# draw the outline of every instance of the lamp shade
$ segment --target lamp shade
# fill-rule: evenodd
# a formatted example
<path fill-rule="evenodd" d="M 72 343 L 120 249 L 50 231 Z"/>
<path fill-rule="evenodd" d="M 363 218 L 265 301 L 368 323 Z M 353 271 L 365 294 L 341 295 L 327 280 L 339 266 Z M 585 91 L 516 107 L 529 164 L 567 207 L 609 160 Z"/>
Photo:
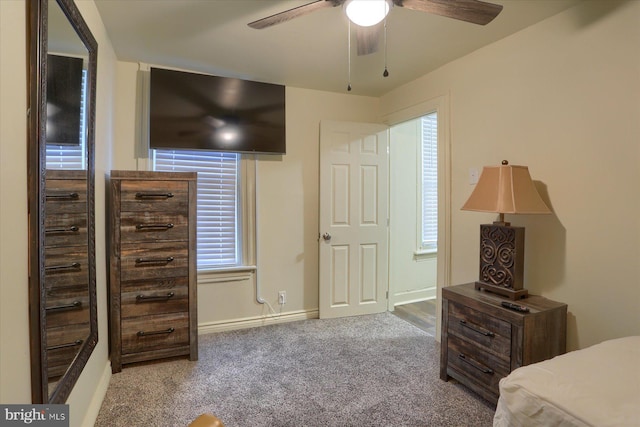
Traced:
<path fill-rule="evenodd" d="M 475 188 L 469 198 L 461 209 L 473 211 L 516 214 L 550 214 L 551 212 L 538 193 L 529 173 L 527 166 L 508 165 L 504 160 L 502 166 L 484 166 Z"/>

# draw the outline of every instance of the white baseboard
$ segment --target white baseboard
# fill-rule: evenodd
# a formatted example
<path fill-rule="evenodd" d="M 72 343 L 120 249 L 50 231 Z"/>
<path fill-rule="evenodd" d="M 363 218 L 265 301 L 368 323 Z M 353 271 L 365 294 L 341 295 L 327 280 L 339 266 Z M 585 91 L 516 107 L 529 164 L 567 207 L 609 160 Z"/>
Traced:
<path fill-rule="evenodd" d="M 412 303 L 426 300 L 431 299 L 435 299 L 437 295 L 436 290 L 437 292 L 436 286 L 431 288 L 423 289 L 414 291 L 410 291 L 396 294 L 393 295 L 393 306 Z"/>
<path fill-rule="evenodd" d="M 315 310 L 303 310 L 290 312 L 274 315 L 252 317 L 229 320 L 219 321 L 204 323 L 199 323 L 198 328 L 198 335 L 249 328 L 303 320 L 319 318 L 319 312 L 316 308 Z"/>
<path fill-rule="evenodd" d="M 92 398 L 90 404 L 85 413 L 85 416 L 83 420 L 82 426 L 94 426 L 107 391 L 112 374 L 111 365 L 109 361 L 107 361 Z"/>

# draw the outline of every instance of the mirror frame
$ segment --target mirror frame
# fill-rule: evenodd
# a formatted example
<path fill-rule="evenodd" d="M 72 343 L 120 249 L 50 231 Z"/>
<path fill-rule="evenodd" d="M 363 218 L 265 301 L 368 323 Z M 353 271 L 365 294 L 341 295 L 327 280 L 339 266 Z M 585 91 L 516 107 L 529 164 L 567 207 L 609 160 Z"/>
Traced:
<path fill-rule="evenodd" d="M 98 341 L 95 252 L 95 182 L 94 149 L 97 58 L 97 43 L 73 0 L 30 0 L 26 2 L 29 21 L 27 38 L 29 50 L 29 84 L 28 88 L 29 114 L 28 152 L 29 262 L 30 346 L 31 362 L 31 391 L 33 403 L 65 403 Z M 86 340 L 53 391 L 49 392 L 47 368 L 44 258 L 45 183 L 46 165 L 46 92 L 48 37 L 48 7 L 50 1 L 54 1 L 60 7 L 88 51 L 88 73 L 86 142 L 87 164 L 87 208 L 88 266 L 90 330 Z"/>

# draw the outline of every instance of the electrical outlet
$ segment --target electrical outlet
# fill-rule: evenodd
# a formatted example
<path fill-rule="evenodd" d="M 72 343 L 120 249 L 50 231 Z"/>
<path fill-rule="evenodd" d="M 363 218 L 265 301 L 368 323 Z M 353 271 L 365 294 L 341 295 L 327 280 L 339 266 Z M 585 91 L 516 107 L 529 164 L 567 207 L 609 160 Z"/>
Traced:
<path fill-rule="evenodd" d="M 286 291 L 279 291 L 278 296 L 278 300 L 280 305 L 281 304 L 282 305 L 286 303 Z"/>

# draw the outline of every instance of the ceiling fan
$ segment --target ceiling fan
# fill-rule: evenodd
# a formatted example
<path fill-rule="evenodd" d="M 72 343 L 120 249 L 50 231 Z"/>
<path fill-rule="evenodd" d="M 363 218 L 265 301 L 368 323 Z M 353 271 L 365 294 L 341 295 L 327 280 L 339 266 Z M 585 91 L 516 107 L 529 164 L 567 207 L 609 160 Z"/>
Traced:
<path fill-rule="evenodd" d="M 386 16 L 392 6 L 405 8 L 417 11 L 429 13 L 480 25 L 485 25 L 492 21 L 502 10 L 502 5 L 484 2 L 479 0 L 380 0 L 376 1 L 370 0 L 319 0 L 300 6 L 251 22 L 248 26 L 255 29 L 262 29 L 276 25 L 313 12 L 322 9 L 345 5 L 346 12 L 351 22 L 355 23 L 358 55 L 366 55 L 377 51 L 379 36 L 383 27 L 380 23 Z M 373 7 L 377 3 L 383 5 L 383 12 L 377 21 L 367 26 L 359 25 L 352 17 L 349 10 L 358 3 L 364 9 Z"/>

